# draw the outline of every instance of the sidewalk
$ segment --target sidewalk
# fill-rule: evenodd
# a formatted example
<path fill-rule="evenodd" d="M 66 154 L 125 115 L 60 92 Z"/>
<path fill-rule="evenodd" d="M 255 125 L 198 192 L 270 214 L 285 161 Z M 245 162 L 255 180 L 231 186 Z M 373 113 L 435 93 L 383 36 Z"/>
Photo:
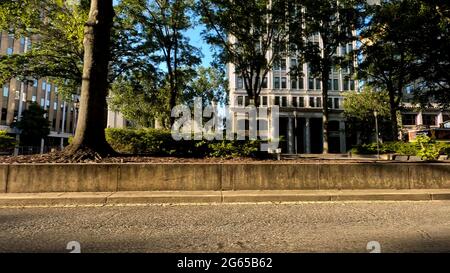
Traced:
<path fill-rule="evenodd" d="M 320 202 L 343 201 L 417 201 L 450 200 L 450 189 L 438 190 L 427 189 L 425 190 L 347 190 L 339 191 L 333 190 L 277 191 L 208 191 L 144 192 L 116 192 L 94 193 L 26 193 L 16 194 L 12 193 L 0 194 L 0 207 L 54 206 L 95 206 L 141 204 L 179 204 L 222 203 L 251 203 L 274 202 Z"/>

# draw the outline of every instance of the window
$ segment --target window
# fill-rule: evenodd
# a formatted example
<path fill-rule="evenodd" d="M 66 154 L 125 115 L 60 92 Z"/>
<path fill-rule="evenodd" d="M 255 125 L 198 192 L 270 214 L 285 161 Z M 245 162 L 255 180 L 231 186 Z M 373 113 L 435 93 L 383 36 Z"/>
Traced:
<path fill-rule="evenodd" d="M 404 114 L 402 117 L 402 121 L 403 125 L 416 125 L 416 115 L 414 114 Z"/>
<path fill-rule="evenodd" d="M 42 83 L 42 90 L 45 91 L 46 89 L 46 83 L 44 80 Z"/>
<path fill-rule="evenodd" d="M 436 125 L 436 120 L 437 116 L 436 115 L 428 114 L 423 114 L 423 125 L 434 126 Z"/>
<path fill-rule="evenodd" d="M 50 83 L 48 83 L 47 86 L 46 92 L 49 93 L 51 92 L 51 87 L 52 87 Z"/>
<path fill-rule="evenodd" d="M 279 106 L 280 106 L 280 97 L 276 96 L 275 98 L 274 105 Z"/>
<path fill-rule="evenodd" d="M 7 110 L 6 108 L 2 108 L 1 116 L 1 120 L 2 122 L 6 122 L 7 114 Z"/>
<path fill-rule="evenodd" d="M 293 70 L 297 68 L 298 64 L 297 59 L 291 59 L 291 63 L 290 70 Z"/>
<path fill-rule="evenodd" d="M 261 85 L 263 89 L 267 89 L 268 87 L 268 81 L 266 76 L 263 80 Z"/>
<path fill-rule="evenodd" d="M 305 107 L 305 104 L 304 97 L 299 97 L 298 100 L 298 107 Z"/>
<path fill-rule="evenodd" d="M 297 101 L 297 97 L 292 97 L 292 102 L 291 103 L 293 107 L 298 107 Z"/>
<path fill-rule="evenodd" d="M 40 106 L 43 107 L 45 102 L 44 98 L 41 98 L 40 102 Z"/>
<path fill-rule="evenodd" d="M 9 86 L 7 85 L 6 84 L 3 88 L 3 95 L 4 97 L 8 97 L 9 95 Z"/>
<path fill-rule="evenodd" d="M 316 89 L 319 90 L 321 89 L 321 81 L 318 79 L 316 79 Z"/>
<path fill-rule="evenodd" d="M 287 107 L 287 97 L 283 96 L 282 99 L 282 107 Z"/>
<path fill-rule="evenodd" d="M 267 96 L 263 96 L 262 99 L 262 105 L 264 106 L 268 106 L 268 97 Z"/>
<path fill-rule="evenodd" d="M 338 79 L 333 79 L 333 90 L 338 91 L 339 91 L 339 83 Z"/>
<path fill-rule="evenodd" d="M 299 78 L 298 85 L 298 89 L 299 89 L 303 90 L 304 88 L 304 79 L 303 78 Z"/>
<path fill-rule="evenodd" d="M 294 77 L 291 81 L 291 89 L 295 89 L 293 90 L 297 89 L 297 79 L 295 78 Z"/>
<path fill-rule="evenodd" d="M 36 102 L 37 98 L 36 95 L 33 95 L 32 98 L 32 102 Z"/>
<path fill-rule="evenodd" d="M 315 107 L 315 102 L 314 97 L 310 97 L 309 100 L 309 107 Z"/>
<path fill-rule="evenodd" d="M 13 34 L 9 34 L 8 38 L 8 42 L 7 55 L 12 55 L 14 51 L 14 36 Z"/>
<path fill-rule="evenodd" d="M 334 108 L 336 109 L 340 109 L 340 105 L 339 98 L 334 98 Z"/>
<path fill-rule="evenodd" d="M 314 88 L 314 79 L 310 78 L 309 79 L 308 84 L 308 88 L 309 90 L 313 90 Z"/>
<path fill-rule="evenodd" d="M 250 100 L 248 96 L 244 96 L 245 106 L 251 105 L 250 104 Z"/>
<path fill-rule="evenodd" d="M 53 110 L 55 110 L 56 112 L 58 105 L 58 103 L 56 102 L 54 102 L 53 106 Z"/>
<path fill-rule="evenodd" d="M 281 59 L 281 71 L 286 71 L 287 67 L 286 66 L 286 59 Z"/>
<path fill-rule="evenodd" d="M 243 89 L 243 79 L 241 77 L 237 77 L 236 80 L 236 88 L 239 89 Z"/>
<path fill-rule="evenodd" d="M 355 90 L 355 82 L 356 81 L 352 80 L 350 82 L 350 90 Z"/>
<path fill-rule="evenodd" d="M 274 77 L 274 89 L 280 89 L 280 77 Z"/>
<path fill-rule="evenodd" d="M 332 108 L 334 106 L 332 105 L 333 101 L 332 98 L 328 98 L 328 100 L 327 104 L 328 108 Z"/>
<path fill-rule="evenodd" d="M 343 89 L 345 91 L 349 90 L 349 80 L 344 80 L 344 84 Z"/>
<path fill-rule="evenodd" d="M 38 86 L 38 81 L 36 78 L 33 82 L 33 87 L 37 88 Z"/>
<path fill-rule="evenodd" d="M 316 100 L 316 106 L 317 108 L 321 108 L 322 106 L 322 99 L 319 97 L 317 97 Z"/>
<path fill-rule="evenodd" d="M 274 62 L 273 69 L 275 71 L 279 71 L 280 69 L 280 62 L 281 61 L 277 60 Z"/>
<path fill-rule="evenodd" d="M 330 78 L 328 81 L 328 90 L 332 90 L 332 81 Z"/>
<path fill-rule="evenodd" d="M 25 39 L 26 38 L 22 37 L 20 39 L 20 52 L 24 52 L 25 46 Z"/>
<path fill-rule="evenodd" d="M 236 106 L 243 106 L 243 98 L 244 100 L 243 96 L 238 96 L 237 99 L 237 103 L 238 105 Z"/>
<path fill-rule="evenodd" d="M 281 87 L 282 89 L 286 89 L 287 87 L 287 78 L 286 77 L 282 77 L 281 80 Z"/>

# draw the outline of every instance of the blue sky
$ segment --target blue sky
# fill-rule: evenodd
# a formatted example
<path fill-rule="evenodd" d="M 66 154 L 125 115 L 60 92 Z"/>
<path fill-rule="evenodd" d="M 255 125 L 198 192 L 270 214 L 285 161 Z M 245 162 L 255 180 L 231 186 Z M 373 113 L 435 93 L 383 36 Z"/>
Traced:
<path fill-rule="evenodd" d="M 195 28 L 190 30 L 186 33 L 190 40 L 192 45 L 200 49 L 203 54 L 202 63 L 203 66 L 208 67 L 213 59 L 213 49 L 206 43 L 204 41 L 201 36 L 201 33 L 204 28 L 200 25 L 195 27 Z"/>

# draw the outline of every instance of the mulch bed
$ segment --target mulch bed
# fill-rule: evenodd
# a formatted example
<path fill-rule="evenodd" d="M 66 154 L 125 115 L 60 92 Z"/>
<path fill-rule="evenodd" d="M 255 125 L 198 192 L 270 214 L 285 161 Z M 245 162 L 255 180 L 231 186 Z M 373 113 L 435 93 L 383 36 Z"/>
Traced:
<path fill-rule="evenodd" d="M 187 163 L 224 163 L 222 164 L 231 163 L 295 163 L 295 162 L 302 163 L 341 163 L 356 162 L 353 160 L 343 160 L 321 159 L 313 159 L 309 158 L 289 160 L 283 160 L 279 161 L 271 159 L 261 160 L 263 159 L 243 158 L 224 159 L 218 158 L 190 158 L 168 157 L 137 156 L 127 155 L 112 157 L 107 157 L 100 160 L 91 160 L 75 161 L 62 157 L 61 153 L 55 152 L 57 153 L 51 153 L 39 155 L 2 156 L 0 156 L 0 164 L 21 164 L 44 163 L 84 163 L 88 164 L 97 163 Z"/>

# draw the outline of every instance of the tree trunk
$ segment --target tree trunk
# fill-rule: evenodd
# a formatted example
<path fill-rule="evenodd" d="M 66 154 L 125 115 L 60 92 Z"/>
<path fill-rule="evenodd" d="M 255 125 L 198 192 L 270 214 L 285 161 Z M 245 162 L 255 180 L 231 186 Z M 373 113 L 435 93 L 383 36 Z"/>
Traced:
<path fill-rule="evenodd" d="M 389 95 L 390 110 L 391 128 L 391 140 L 394 141 L 398 140 L 398 136 L 399 132 L 398 130 L 397 113 L 398 106 L 396 102 L 395 95 L 395 90 L 394 92 L 391 88 L 389 91 L 388 89 Z"/>
<path fill-rule="evenodd" d="M 84 62 L 80 106 L 76 133 L 72 144 L 66 148 L 65 155 L 78 159 L 89 158 L 93 157 L 97 158 L 114 154 L 114 152 L 107 142 L 105 136 L 105 131 L 107 115 L 107 104 L 106 99 L 109 87 L 108 80 L 108 71 L 110 59 L 111 29 L 114 15 L 113 4 L 113 0 L 91 0 L 90 12 L 88 20 L 85 26 L 84 47 Z"/>

